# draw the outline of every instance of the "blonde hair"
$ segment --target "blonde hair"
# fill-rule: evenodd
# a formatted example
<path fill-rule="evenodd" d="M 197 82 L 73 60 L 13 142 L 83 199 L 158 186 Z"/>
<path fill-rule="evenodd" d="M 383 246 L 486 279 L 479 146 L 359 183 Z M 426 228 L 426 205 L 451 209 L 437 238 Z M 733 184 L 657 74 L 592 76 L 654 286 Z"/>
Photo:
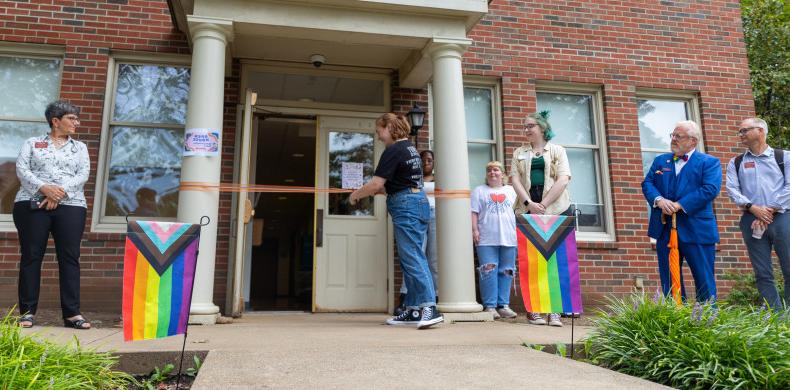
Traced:
<path fill-rule="evenodd" d="M 490 169 L 488 168 L 497 167 L 502 173 L 502 184 L 504 185 L 508 184 L 508 177 L 505 170 L 504 166 L 501 162 L 497 161 L 490 161 L 486 166 L 486 172 Z M 488 180 L 486 177 L 486 183 L 488 186 Z"/>
<path fill-rule="evenodd" d="M 411 127 L 407 119 L 403 115 L 391 113 L 385 113 L 376 120 L 376 126 L 388 129 L 393 140 L 399 140 L 408 137 L 411 129 Z"/>

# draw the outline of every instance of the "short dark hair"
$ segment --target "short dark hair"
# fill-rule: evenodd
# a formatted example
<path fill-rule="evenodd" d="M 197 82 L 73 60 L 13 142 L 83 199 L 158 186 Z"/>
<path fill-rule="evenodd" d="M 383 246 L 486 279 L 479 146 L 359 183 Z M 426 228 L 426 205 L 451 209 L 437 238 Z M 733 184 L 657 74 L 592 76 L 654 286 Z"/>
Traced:
<path fill-rule="evenodd" d="M 64 115 L 71 114 L 79 115 L 81 109 L 67 101 L 63 100 L 58 100 L 48 104 L 45 111 L 45 115 L 50 128 L 53 126 L 52 121 L 53 118 L 61 119 Z"/>
<path fill-rule="evenodd" d="M 433 158 L 435 158 L 434 154 L 432 150 L 427 149 L 420 152 L 420 157 L 422 158 L 427 154 L 431 154 L 429 155 Z"/>

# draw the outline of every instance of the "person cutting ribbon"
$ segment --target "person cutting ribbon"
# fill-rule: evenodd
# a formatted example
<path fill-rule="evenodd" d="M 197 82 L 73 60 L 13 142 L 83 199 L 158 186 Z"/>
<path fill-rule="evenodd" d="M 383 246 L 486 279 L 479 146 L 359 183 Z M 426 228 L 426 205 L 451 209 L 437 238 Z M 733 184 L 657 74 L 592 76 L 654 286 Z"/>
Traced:
<path fill-rule="evenodd" d="M 684 259 L 688 262 L 695 284 L 697 301 L 715 300 L 717 293 L 714 273 L 715 245 L 720 240 L 712 203 L 721 190 L 722 172 L 720 160 L 697 150 L 701 135 L 698 125 L 692 121 L 682 121 L 677 123 L 671 136 L 671 153 L 661 154 L 655 158 L 642 183 L 643 194 L 651 209 L 648 233 L 649 237 L 656 239 L 656 247 L 661 285 L 664 295 L 670 295 L 672 286 L 670 274 L 668 245 L 672 226 L 672 215 L 676 217 L 679 257 L 681 267 Z M 681 295 L 685 300 L 685 291 L 681 273 L 680 282 Z"/>

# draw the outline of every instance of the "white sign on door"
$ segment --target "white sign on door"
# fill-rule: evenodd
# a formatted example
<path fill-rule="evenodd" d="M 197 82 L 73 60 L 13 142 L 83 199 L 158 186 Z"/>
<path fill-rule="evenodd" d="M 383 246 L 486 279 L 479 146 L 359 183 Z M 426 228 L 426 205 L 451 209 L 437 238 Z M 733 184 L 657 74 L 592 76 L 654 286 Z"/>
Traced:
<path fill-rule="evenodd" d="M 342 189 L 357 189 L 363 186 L 363 163 L 343 162 L 341 175 L 342 179 Z"/>

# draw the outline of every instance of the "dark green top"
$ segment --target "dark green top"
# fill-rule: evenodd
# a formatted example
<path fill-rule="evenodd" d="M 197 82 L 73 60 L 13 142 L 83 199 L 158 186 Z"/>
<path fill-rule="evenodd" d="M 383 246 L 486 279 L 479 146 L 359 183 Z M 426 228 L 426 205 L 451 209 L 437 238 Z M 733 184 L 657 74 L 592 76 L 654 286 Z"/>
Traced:
<path fill-rule="evenodd" d="M 543 156 L 532 158 L 531 165 L 530 178 L 530 182 L 531 186 L 540 185 L 544 185 L 545 178 L 544 175 L 545 162 Z"/>

